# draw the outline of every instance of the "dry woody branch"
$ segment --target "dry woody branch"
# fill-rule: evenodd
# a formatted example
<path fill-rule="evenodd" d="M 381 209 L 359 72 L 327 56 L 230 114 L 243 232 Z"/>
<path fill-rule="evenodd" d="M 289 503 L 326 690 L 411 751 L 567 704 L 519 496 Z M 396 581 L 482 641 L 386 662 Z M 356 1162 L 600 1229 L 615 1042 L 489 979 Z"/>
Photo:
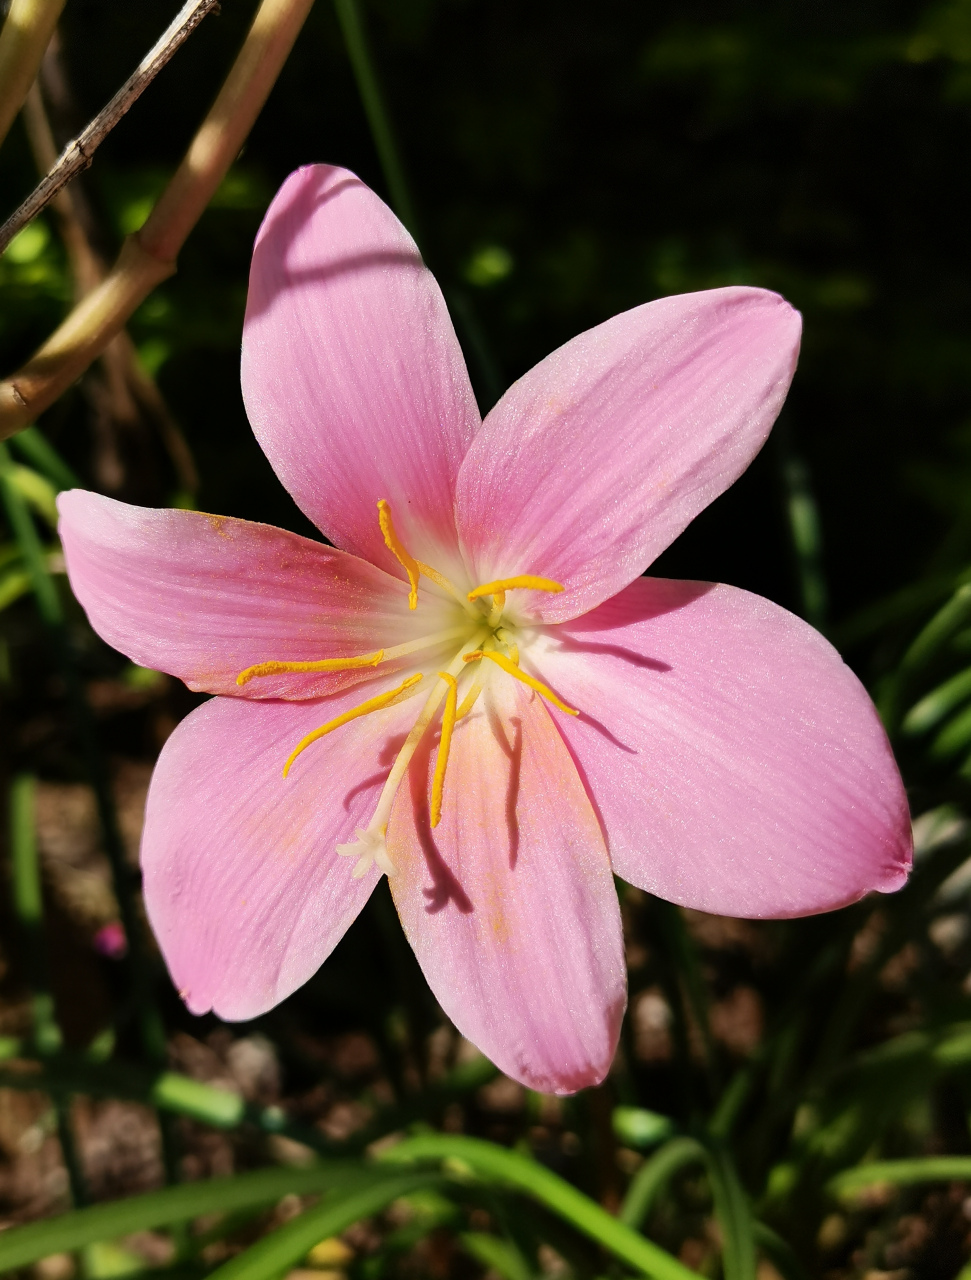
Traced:
<path fill-rule="evenodd" d="M 91 165 L 95 150 L 118 123 L 205 16 L 218 7 L 218 0 L 187 0 L 180 12 L 132 74 L 107 105 L 64 150 L 54 166 L 25 201 L 0 228 L 0 254 L 18 232 L 34 218 L 68 182 Z"/>

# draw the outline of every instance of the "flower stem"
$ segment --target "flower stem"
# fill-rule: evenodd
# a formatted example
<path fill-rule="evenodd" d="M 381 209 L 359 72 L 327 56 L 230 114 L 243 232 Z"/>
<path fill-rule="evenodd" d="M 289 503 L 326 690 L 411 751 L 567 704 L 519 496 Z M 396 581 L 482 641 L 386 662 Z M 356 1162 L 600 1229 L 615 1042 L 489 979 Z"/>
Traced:
<path fill-rule="evenodd" d="M 64 4 L 64 0 L 12 0 L 9 11 L 0 34 L 0 144 L 4 139 L 32 84 Z"/>
<path fill-rule="evenodd" d="M 59 327 L 20 371 L 0 383 L 0 440 L 12 434 L 30 422 L 76 380 L 121 329 L 133 311 L 156 286 L 176 271 L 176 256 L 239 151 L 273 85 L 314 0 L 263 0 L 240 52 L 214 104 L 192 142 L 185 157 L 140 231 L 126 240 L 115 266 L 96 289 L 82 299 Z"/>

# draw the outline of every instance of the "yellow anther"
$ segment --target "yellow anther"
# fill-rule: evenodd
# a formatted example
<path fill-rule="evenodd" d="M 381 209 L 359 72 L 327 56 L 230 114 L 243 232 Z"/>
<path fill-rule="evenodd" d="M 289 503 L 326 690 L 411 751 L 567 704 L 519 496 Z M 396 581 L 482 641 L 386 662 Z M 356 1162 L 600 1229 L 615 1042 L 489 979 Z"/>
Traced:
<path fill-rule="evenodd" d="M 526 574 L 482 584 L 469 593 L 467 597 L 470 602 L 487 595 L 497 596 L 511 589 L 529 589 L 557 593 L 563 592 L 564 588 L 561 584 L 546 578 Z"/>
<path fill-rule="evenodd" d="M 287 777 L 289 771 L 296 758 L 313 742 L 345 724 L 357 718 L 392 705 L 398 701 L 415 685 L 423 679 L 422 673 L 418 673 L 409 677 L 398 687 L 370 699 L 334 718 L 304 737 L 292 751 L 283 768 L 283 778 Z"/>
<path fill-rule="evenodd" d="M 548 686 L 523 671 L 508 658 L 498 652 L 478 650 L 464 655 L 464 661 L 469 662 L 485 658 L 494 662 L 503 670 L 521 682 L 542 695 L 567 714 L 574 715 L 579 715 L 578 711 L 564 703 Z"/>
<path fill-rule="evenodd" d="M 440 739 L 432 786 L 430 822 L 432 827 L 438 826 L 441 816 L 444 784 L 453 729 L 456 721 L 457 683 L 454 677 L 446 672 L 438 672 L 438 677 L 448 685 L 441 729 Z"/>
<path fill-rule="evenodd" d="M 237 686 L 243 686 L 252 679 L 282 673 L 298 673 L 336 671 L 367 667 L 375 667 L 381 663 L 385 655 L 384 649 L 371 653 L 353 657 L 294 662 L 280 661 L 266 661 L 247 668 L 239 673 L 236 679 Z"/>
<path fill-rule="evenodd" d="M 411 610 L 416 609 L 418 600 L 418 583 L 421 567 L 405 548 L 394 527 L 389 504 L 386 499 L 378 500 L 379 523 L 386 545 L 405 570 L 408 576 L 410 585 L 409 606 Z"/>

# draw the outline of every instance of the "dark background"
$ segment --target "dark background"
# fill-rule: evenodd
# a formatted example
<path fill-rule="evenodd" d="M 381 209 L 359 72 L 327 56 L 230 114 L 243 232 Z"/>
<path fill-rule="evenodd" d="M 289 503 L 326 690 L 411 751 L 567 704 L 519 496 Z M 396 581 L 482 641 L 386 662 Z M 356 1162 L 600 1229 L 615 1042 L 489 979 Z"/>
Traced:
<path fill-rule="evenodd" d="M 506 385 L 559 343 L 621 310 L 665 294 L 741 281 L 782 291 L 805 315 L 804 353 L 785 415 L 786 441 L 771 445 L 742 481 L 701 518 L 657 567 L 664 574 L 730 581 L 800 608 L 786 518 L 785 455 L 805 458 L 821 515 L 832 618 L 841 619 L 928 569 L 959 562 L 971 540 L 953 519 L 966 510 L 971 450 L 971 319 L 968 234 L 971 6 L 904 3 L 475 3 L 468 0 L 400 0 L 366 6 L 367 29 L 419 213 L 422 248 L 445 286 L 464 291 L 490 350 L 496 386 Z M 238 389 L 237 358 L 249 248 L 266 202 L 290 169 L 312 160 L 345 164 L 385 194 L 383 179 L 333 9 L 317 4 L 226 188 L 188 241 L 177 277 L 152 296 L 131 325 L 198 457 L 203 508 L 304 527 L 247 432 Z M 254 5 L 227 0 L 219 17 L 210 16 L 103 146 L 86 181 L 109 251 L 176 164 L 244 33 Z M 107 100 L 171 15 L 172 5 L 145 0 L 137 5 L 72 0 L 63 20 L 65 56 L 82 122 Z M 0 357 L 9 368 L 39 341 L 64 308 L 55 288 L 40 297 L 34 288 L 29 305 L 4 307 Z M 50 410 L 43 425 L 83 473 L 87 464 L 83 412 L 76 395 Z M 15 129 L 0 165 L 0 188 L 11 207 L 35 181 L 29 153 Z M 484 405 L 495 393 L 478 360 L 469 360 Z M 163 477 L 150 501 L 168 501 Z"/>

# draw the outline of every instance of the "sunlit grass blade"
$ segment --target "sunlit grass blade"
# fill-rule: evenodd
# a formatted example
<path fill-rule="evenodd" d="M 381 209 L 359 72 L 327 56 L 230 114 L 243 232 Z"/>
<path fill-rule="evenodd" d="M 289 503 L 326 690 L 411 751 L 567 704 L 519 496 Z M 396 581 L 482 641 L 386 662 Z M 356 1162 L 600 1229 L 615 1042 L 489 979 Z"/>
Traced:
<path fill-rule="evenodd" d="M 445 1135 L 424 1135 L 407 1140 L 382 1154 L 382 1160 L 388 1162 L 445 1161 L 453 1171 L 506 1185 L 530 1196 L 588 1237 L 653 1280 L 690 1280 L 695 1275 L 667 1252 L 638 1234 L 560 1177 L 530 1158 L 479 1139 Z"/>
<path fill-rule="evenodd" d="M 971 1180 L 971 1156 L 936 1156 L 884 1161 L 877 1161 L 841 1172 L 829 1180 L 826 1187 L 832 1194 L 839 1197 L 850 1196 L 868 1186 L 886 1183 L 902 1186 L 926 1182 Z"/>
<path fill-rule="evenodd" d="M 244 1252 L 210 1273 L 213 1280 L 274 1280 L 299 1261 L 322 1239 L 336 1235 L 361 1219 L 378 1213 L 393 1201 L 414 1191 L 440 1182 L 440 1178 L 426 1174 L 399 1174 L 389 1177 L 386 1172 L 384 1177 L 339 1199 L 332 1198 L 309 1209 L 280 1229 L 264 1237 Z"/>
<path fill-rule="evenodd" d="M 389 1172 L 350 1161 L 322 1162 L 305 1169 L 278 1168 L 171 1187 L 155 1192 L 95 1206 L 0 1233 L 0 1271 L 24 1266 L 52 1253 L 73 1252 L 95 1242 L 193 1219 L 207 1214 L 232 1212 L 251 1206 L 271 1203 L 288 1193 L 307 1194 L 351 1187 L 357 1190 L 390 1183 Z"/>

